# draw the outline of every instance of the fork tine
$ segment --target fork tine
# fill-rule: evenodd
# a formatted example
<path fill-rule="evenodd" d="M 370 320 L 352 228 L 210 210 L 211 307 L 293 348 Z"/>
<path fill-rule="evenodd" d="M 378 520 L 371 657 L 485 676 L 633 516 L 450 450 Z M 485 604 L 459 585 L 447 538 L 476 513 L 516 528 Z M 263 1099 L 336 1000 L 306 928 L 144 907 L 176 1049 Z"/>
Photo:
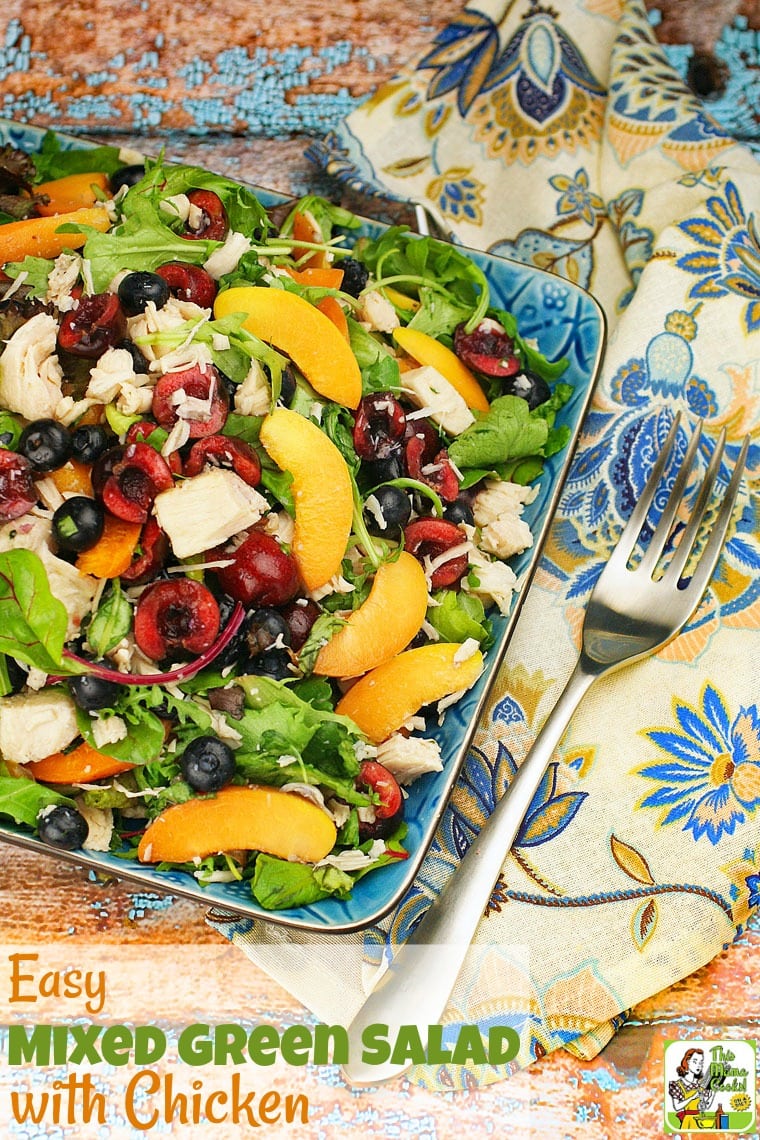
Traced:
<path fill-rule="evenodd" d="M 662 448 L 657 457 L 640 496 L 607 562 L 607 567 L 612 567 L 618 570 L 625 566 L 636 544 L 639 534 L 648 514 L 657 488 L 673 447 L 681 417 L 681 412 L 677 411 Z"/>
<path fill-rule="evenodd" d="M 719 436 L 703 478 L 697 499 L 681 538 L 666 571 L 668 585 L 675 587 L 692 551 L 697 535 L 702 524 L 713 493 L 714 486 L 723 456 L 726 435 L 723 429 Z"/>
<path fill-rule="evenodd" d="M 713 524 L 710 535 L 685 591 L 697 598 L 701 596 L 713 573 L 721 552 L 734 510 L 746 461 L 750 439 L 748 434 L 744 440 L 718 514 Z M 677 551 L 663 578 L 666 584 L 675 586 L 688 558 L 699 523 L 695 527 L 692 536 L 688 533 L 694 520 L 693 515 Z M 701 501 L 709 480 L 711 489 L 713 480 L 708 478 L 719 448 L 717 444 L 699 497 Z M 716 473 L 722 454 L 725 434 L 723 431 L 719 440 L 720 454 L 715 465 Z M 682 555 L 681 547 L 686 547 Z"/>
<path fill-rule="evenodd" d="M 703 422 L 700 418 L 696 425 L 685 455 L 679 468 L 668 498 L 658 523 L 637 570 L 651 575 L 665 548 L 672 525 L 678 510 L 699 443 Z"/>

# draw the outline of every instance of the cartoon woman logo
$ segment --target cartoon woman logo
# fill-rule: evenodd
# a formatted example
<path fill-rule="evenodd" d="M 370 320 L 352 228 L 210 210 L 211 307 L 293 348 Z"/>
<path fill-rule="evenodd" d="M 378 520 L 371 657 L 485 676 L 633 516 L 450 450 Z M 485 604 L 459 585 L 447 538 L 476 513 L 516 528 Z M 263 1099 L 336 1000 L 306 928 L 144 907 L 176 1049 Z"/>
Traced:
<path fill-rule="evenodd" d="M 686 1050 L 682 1059 L 676 1070 L 679 1079 L 669 1082 L 668 1090 L 682 1130 L 699 1130 L 697 1117 L 711 1107 L 716 1092 L 710 1088 L 710 1077 L 704 1078 L 705 1061 L 704 1052 L 700 1049 L 691 1048 Z"/>

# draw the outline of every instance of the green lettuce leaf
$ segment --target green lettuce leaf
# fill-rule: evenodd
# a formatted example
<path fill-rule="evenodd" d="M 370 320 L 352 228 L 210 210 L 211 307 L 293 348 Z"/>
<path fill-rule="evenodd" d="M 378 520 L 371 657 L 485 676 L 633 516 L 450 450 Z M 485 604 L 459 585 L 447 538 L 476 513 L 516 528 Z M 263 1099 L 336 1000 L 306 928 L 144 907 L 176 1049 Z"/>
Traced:
<path fill-rule="evenodd" d="M 489 411 L 481 416 L 452 442 L 449 448 L 450 459 L 461 469 L 475 467 L 489 470 L 515 459 L 541 454 L 550 430 L 545 419 L 532 415 L 525 400 L 513 395 L 505 395 L 493 401 Z"/>
<path fill-rule="evenodd" d="M 73 800 L 30 779 L 0 775 L 0 815 L 10 817 L 18 824 L 23 824 L 35 828 L 40 810 L 50 805 L 64 804 L 73 806 Z"/>

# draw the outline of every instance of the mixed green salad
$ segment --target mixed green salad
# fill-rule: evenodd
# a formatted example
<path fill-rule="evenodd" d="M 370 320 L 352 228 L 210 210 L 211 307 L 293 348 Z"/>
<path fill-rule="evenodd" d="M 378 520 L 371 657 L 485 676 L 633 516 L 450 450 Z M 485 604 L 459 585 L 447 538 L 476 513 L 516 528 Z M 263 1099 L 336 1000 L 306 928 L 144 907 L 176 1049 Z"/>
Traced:
<path fill-rule="evenodd" d="M 548 361 L 509 313 L 492 306 L 485 274 L 463 251 L 395 225 L 369 238 L 354 214 L 314 195 L 267 209 L 248 187 L 196 167 L 126 156 L 111 146 L 69 151 L 50 133 L 37 154 L 0 149 L 0 812 L 56 849 L 93 849 L 188 874 L 198 883 L 247 881 L 258 905 L 271 911 L 347 895 L 362 875 L 404 857 L 406 786 L 442 766 L 439 747 L 426 728 L 476 680 L 493 637 L 489 613 L 509 613 L 517 583 L 508 561 L 533 543 L 523 516 L 547 458 L 568 442 L 554 417 L 572 391 L 561 379 L 566 361 Z"/>

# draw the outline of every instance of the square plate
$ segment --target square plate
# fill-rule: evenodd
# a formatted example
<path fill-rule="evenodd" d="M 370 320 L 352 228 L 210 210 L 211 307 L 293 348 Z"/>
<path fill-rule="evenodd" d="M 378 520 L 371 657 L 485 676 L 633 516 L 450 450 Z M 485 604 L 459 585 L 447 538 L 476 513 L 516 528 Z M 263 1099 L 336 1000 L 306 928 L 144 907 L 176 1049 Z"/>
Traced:
<path fill-rule="evenodd" d="M 346 902 L 330 898 L 308 906 L 275 912 L 265 911 L 255 902 L 247 882 L 199 885 L 183 872 L 163 872 L 101 852 L 57 852 L 9 822 L 0 822 L 0 837 L 12 844 L 72 861 L 97 871 L 137 882 L 146 887 L 183 896 L 241 917 L 255 918 L 309 932 L 336 933 L 357 930 L 377 921 L 395 907 L 411 885 L 434 835 L 469 748 L 492 683 L 505 652 L 555 510 L 600 367 L 605 341 L 605 316 L 595 299 L 580 287 L 545 271 L 473 250 L 465 250 L 487 275 L 494 306 L 511 311 L 517 318 L 522 336 L 535 337 L 547 358 L 568 357 L 569 365 L 562 379 L 574 386 L 574 393 L 556 419 L 570 428 L 571 436 L 567 448 L 546 462 L 538 495 L 523 513 L 534 536 L 534 547 L 509 561 L 522 585 L 509 616 L 493 615 L 495 642 L 486 655 L 486 667 L 478 682 L 447 710 L 442 726 L 431 724 L 425 733 L 438 741 L 444 763 L 442 772 L 423 776 L 411 785 L 405 809 L 408 859 L 390 864 L 360 879 Z M 36 127 L 0 119 L 0 145 L 9 144 L 29 152 L 39 149 L 45 132 Z M 266 207 L 286 200 L 283 195 L 252 186 Z M 357 234 L 375 236 L 386 227 L 367 219 Z M 86 148 L 94 144 L 59 134 L 63 148 Z"/>

